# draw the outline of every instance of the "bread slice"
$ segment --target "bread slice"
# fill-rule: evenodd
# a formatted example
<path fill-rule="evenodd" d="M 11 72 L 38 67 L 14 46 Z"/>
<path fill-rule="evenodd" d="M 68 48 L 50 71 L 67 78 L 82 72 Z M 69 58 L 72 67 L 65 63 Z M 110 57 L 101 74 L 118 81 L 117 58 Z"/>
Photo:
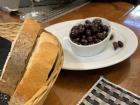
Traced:
<path fill-rule="evenodd" d="M 18 85 L 10 101 L 10 105 L 22 105 L 26 102 L 31 98 L 32 98 L 35 93 L 45 84 L 48 78 L 49 74 L 52 69 L 58 54 L 59 48 L 60 47 L 58 42 L 55 37 L 48 33 L 44 32 L 40 35 L 40 36 L 37 41 L 36 46 L 34 50 L 26 68 L 26 71 L 22 79 Z"/>
<path fill-rule="evenodd" d="M 3 69 L 0 84 L 0 89 L 1 91 L 6 93 L 10 95 L 12 95 L 13 94 L 18 83 L 21 79 L 24 73 L 26 65 L 27 65 L 28 60 L 31 53 L 39 32 L 41 27 L 40 24 L 33 20 L 28 18 L 29 19 L 26 19 L 21 28 L 15 40 L 12 44 L 12 46 L 9 54 Z"/>

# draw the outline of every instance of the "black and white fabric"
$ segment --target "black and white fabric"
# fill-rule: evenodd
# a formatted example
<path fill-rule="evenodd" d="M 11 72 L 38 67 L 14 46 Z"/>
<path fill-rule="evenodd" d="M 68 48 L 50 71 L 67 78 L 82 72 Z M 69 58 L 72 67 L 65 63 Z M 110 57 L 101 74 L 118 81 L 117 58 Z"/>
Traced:
<path fill-rule="evenodd" d="M 101 77 L 86 94 L 78 103 L 77 105 L 140 105 L 140 96 L 137 95 L 119 86 L 114 84 L 102 77 Z"/>

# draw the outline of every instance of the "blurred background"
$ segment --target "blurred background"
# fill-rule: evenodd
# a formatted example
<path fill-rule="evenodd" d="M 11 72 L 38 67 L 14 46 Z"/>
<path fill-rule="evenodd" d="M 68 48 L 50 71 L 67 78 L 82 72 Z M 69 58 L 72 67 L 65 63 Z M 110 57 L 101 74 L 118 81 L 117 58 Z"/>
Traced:
<path fill-rule="evenodd" d="M 139 2 L 140 0 L 33 0 L 34 2 L 34 10 L 41 11 L 46 11 L 47 13 L 47 17 L 45 18 L 49 19 L 53 19 L 58 17 L 75 9 L 80 8 L 80 7 L 85 5 L 90 2 L 107 2 L 122 1 L 131 3 L 135 5 L 139 4 Z M 14 9 L 18 9 L 21 13 L 27 13 L 31 11 L 31 2 L 32 4 L 31 0 L 0 0 L 0 7 L 7 6 L 10 8 Z"/>

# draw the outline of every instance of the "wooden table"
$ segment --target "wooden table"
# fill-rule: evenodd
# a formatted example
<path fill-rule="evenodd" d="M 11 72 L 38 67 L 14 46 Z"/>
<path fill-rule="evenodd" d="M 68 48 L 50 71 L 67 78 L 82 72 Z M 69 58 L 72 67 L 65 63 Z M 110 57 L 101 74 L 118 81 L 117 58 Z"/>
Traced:
<path fill-rule="evenodd" d="M 139 95 L 140 95 L 140 82 L 139 78 L 140 74 L 140 48 L 139 45 L 137 50 L 131 57 L 124 61 L 120 63 L 110 67 L 108 67 L 101 69 L 86 71 L 66 71 L 62 70 L 56 82 L 51 90 L 49 95 L 44 104 L 45 105 L 75 105 L 81 98 L 91 87 L 99 78 L 101 75 L 108 79 L 109 80 Z M 90 3 L 87 5 L 83 7 L 54 20 L 49 22 L 50 25 L 56 23 L 69 20 L 75 19 L 79 19 L 94 16 L 99 16 L 104 17 L 112 21 L 114 21 L 120 23 L 129 27 L 135 32 L 139 39 L 140 41 L 140 17 L 139 13 L 140 9 L 140 6 L 135 7 L 132 5 L 125 3 L 119 2 L 115 2 L 113 3 Z M 0 13 L 0 22 L 15 21 L 20 21 L 16 18 L 12 18 L 4 13 Z"/>
<path fill-rule="evenodd" d="M 99 78 L 102 75 L 109 80 L 133 92 L 139 95 L 140 95 L 140 83 L 139 79 L 140 73 L 140 47 L 138 47 L 137 51 L 128 59 L 114 66 L 96 70 L 92 71 L 64 71 L 62 70 L 60 75 L 50 93 L 44 105 L 75 105 L 81 98 L 91 87 Z M 52 24 L 64 21 L 89 17 L 94 16 L 101 16 L 113 21 L 118 22 L 127 26 L 131 28 L 136 33 L 140 40 L 140 16 L 138 11 L 140 10 L 140 5 L 136 8 L 131 5 L 124 3 L 118 2 L 116 3 L 92 3 L 72 12 L 50 22 L 50 24 Z"/>

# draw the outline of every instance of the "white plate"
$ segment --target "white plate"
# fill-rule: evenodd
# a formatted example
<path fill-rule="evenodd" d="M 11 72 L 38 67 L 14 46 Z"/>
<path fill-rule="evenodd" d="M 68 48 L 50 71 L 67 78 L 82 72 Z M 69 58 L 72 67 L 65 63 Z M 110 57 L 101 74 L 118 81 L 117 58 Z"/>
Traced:
<path fill-rule="evenodd" d="M 71 20 L 73 21 L 68 21 L 56 24 L 53 25 L 45 28 L 45 30 L 46 30 L 54 34 L 58 38 L 62 45 L 64 50 L 64 63 L 62 68 L 64 69 L 71 70 L 93 70 L 95 69 L 107 67 L 118 63 L 126 59 L 132 55 L 135 51 L 138 45 L 138 40 L 134 32 L 132 31 L 128 28 L 120 24 L 112 22 L 111 23 L 112 26 L 114 31 L 113 30 L 114 37 L 113 41 L 117 41 L 120 40 L 124 43 L 124 47 L 116 50 L 114 50 L 112 45 L 112 41 L 111 40 L 105 50 L 101 53 L 95 56 L 87 57 L 80 57 L 75 55 L 72 51 L 69 45 L 64 40 L 64 38 L 68 37 L 70 29 L 73 28 L 71 27 L 82 20 Z"/>

